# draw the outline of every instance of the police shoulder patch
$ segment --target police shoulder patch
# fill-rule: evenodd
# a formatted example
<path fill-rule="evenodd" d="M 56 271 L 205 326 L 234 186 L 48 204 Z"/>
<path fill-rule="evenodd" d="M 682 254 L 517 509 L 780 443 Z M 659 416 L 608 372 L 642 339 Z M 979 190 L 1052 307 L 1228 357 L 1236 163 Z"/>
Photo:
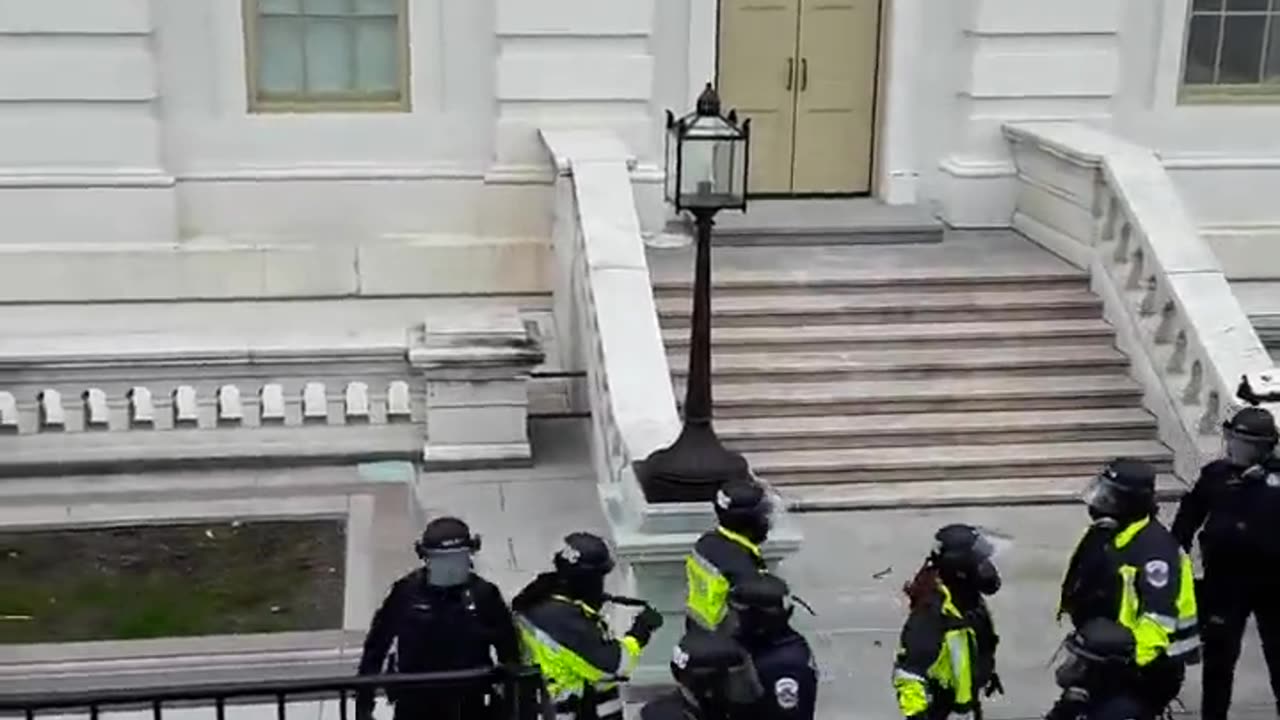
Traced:
<path fill-rule="evenodd" d="M 799 704 L 799 683 L 794 679 L 787 676 L 776 681 L 774 688 L 774 694 L 776 702 L 780 708 L 789 710 L 796 708 Z"/>
<path fill-rule="evenodd" d="M 1156 588 L 1163 588 L 1168 585 L 1170 578 L 1170 568 L 1167 562 L 1159 559 L 1155 559 L 1146 563 L 1144 567 L 1144 577 L 1149 584 Z"/>
<path fill-rule="evenodd" d="M 1280 488 L 1280 473 L 1272 473 L 1267 476 L 1266 483 L 1268 487 L 1273 488 Z"/>

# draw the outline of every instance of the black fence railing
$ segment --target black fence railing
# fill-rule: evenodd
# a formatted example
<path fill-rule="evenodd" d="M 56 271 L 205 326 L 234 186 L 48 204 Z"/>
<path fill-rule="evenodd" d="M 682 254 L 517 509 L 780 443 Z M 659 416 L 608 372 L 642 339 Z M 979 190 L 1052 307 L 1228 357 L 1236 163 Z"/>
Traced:
<path fill-rule="evenodd" d="M 540 720 L 545 717 L 545 690 L 540 673 L 533 667 L 497 668 L 437 673 L 364 676 L 340 676 L 309 679 L 257 681 L 234 683 L 198 683 L 157 687 L 61 692 L 57 690 L 26 694 L 0 694 L 0 717 L 34 720 L 48 712 L 86 714 L 90 720 L 97 720 L 105 713 L 150 711 L 151 720 L 164 720 L 165 709 L 212 706 L 217 720 L 225 720 L 229 706 L 274 704 L 276 720 L 288 720 L 289 702 L 338 700 L 338 720 L 355 720 L 355 701 L 358 697 L 385 694 L 403 701 L 416 696 L 429 698 L 432 717 L 462 716 L 470 713 L 454 705 L 452 699 L 492 691 L 485 720 Z"/>

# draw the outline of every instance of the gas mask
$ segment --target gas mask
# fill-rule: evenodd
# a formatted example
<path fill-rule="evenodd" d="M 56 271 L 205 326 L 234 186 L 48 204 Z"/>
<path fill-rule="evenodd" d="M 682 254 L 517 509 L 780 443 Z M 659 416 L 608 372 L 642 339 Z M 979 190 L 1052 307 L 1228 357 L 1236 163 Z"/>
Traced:
<path fill-rule="evenodd" d="M 1000 589 L 1002 585 L 1002 580 L 998 570 L 991 558 L 986 558 L 977 565 L 975 576 L 975 586 L 980 593 L 987 596 L 995 595 Z"/>

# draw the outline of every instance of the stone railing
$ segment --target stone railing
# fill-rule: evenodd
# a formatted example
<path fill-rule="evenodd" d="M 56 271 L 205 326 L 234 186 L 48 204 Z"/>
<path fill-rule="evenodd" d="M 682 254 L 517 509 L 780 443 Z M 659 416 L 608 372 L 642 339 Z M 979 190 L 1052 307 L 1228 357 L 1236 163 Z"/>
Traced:
<path fill-rule="evenodd" d="M 398 342 L 363 341 L 277 344 L 212 339 L 144 338 L 114 338 L 110 351 L 88 346 L 75 337 L 49 343 L 13 342 L 0 355 L 0 476 L 232 464 L 269 464 L 411 459 L 451 466 L 528 463 L 531 459 L 527 428 L 529 372 L 543 358 L 532 331 L 514 312 L 433 319 L 410 330 Z"/>
<path fill-rule="evenodd" d="M 680 425 L 628 171 L 633 158 L 617 137 L 599 131 L 542 131 L 542 136 L 557 170 L 553 240 L 557 273 L 556 320 L 566 367 L 586 367 L 593 432 L 593 457 L 602 501 L 616 551 L 627 567 L 626 591 L 651 601 L 669 620 L 651 644 L 633 678 L 633 686 L 669 682 L 670 651 L 682 631 L 685 587 L 684 558 L 699 535 L 716 524 L 710 503 L 650 503 L 643 494 L 633 464 L 672 442 L 679 434 Z M 786 517 L 780 517 L 763 551 L 771 564 L 798 550 L 801 534 Z"/>
<path fill-rule="evenodd" d="M 1107 318 L 1117 330 L 1120 347 L 1130 355 L 1134 372 L 1145 388 L 1145 403 L 1159 418 L 1161 438 L 1175 450 L 1177 473 L 1184 479 L 1194 478 L 1200 464 L 1220 449 L 1220 422 L 1239 405 L 1234 395 L 1242 375 L 1272 369 L 1272 361 L 1230 288 L 1218 262 L 1191 222 L 1167 173 L 1153 152 L 1082 124 L 1026 122 L 1005 125 L 1005 134 L 1012 145 L 1019 183 L 1013 227 L 1070 262 L 1091 272 L 1093 289 L 1104 299 Z"/>

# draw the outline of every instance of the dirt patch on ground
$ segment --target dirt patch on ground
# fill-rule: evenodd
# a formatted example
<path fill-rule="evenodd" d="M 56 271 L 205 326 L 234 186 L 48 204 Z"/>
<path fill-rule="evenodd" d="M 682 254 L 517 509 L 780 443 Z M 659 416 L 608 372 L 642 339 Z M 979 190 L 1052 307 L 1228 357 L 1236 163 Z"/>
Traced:
<path fill-rule="evenodd" d="M 341 520 L 234 522 L 0 533 L 0 644 L 108 640 L 335 629 L 342 627 L 344 587 L 345 526 Z"/>

